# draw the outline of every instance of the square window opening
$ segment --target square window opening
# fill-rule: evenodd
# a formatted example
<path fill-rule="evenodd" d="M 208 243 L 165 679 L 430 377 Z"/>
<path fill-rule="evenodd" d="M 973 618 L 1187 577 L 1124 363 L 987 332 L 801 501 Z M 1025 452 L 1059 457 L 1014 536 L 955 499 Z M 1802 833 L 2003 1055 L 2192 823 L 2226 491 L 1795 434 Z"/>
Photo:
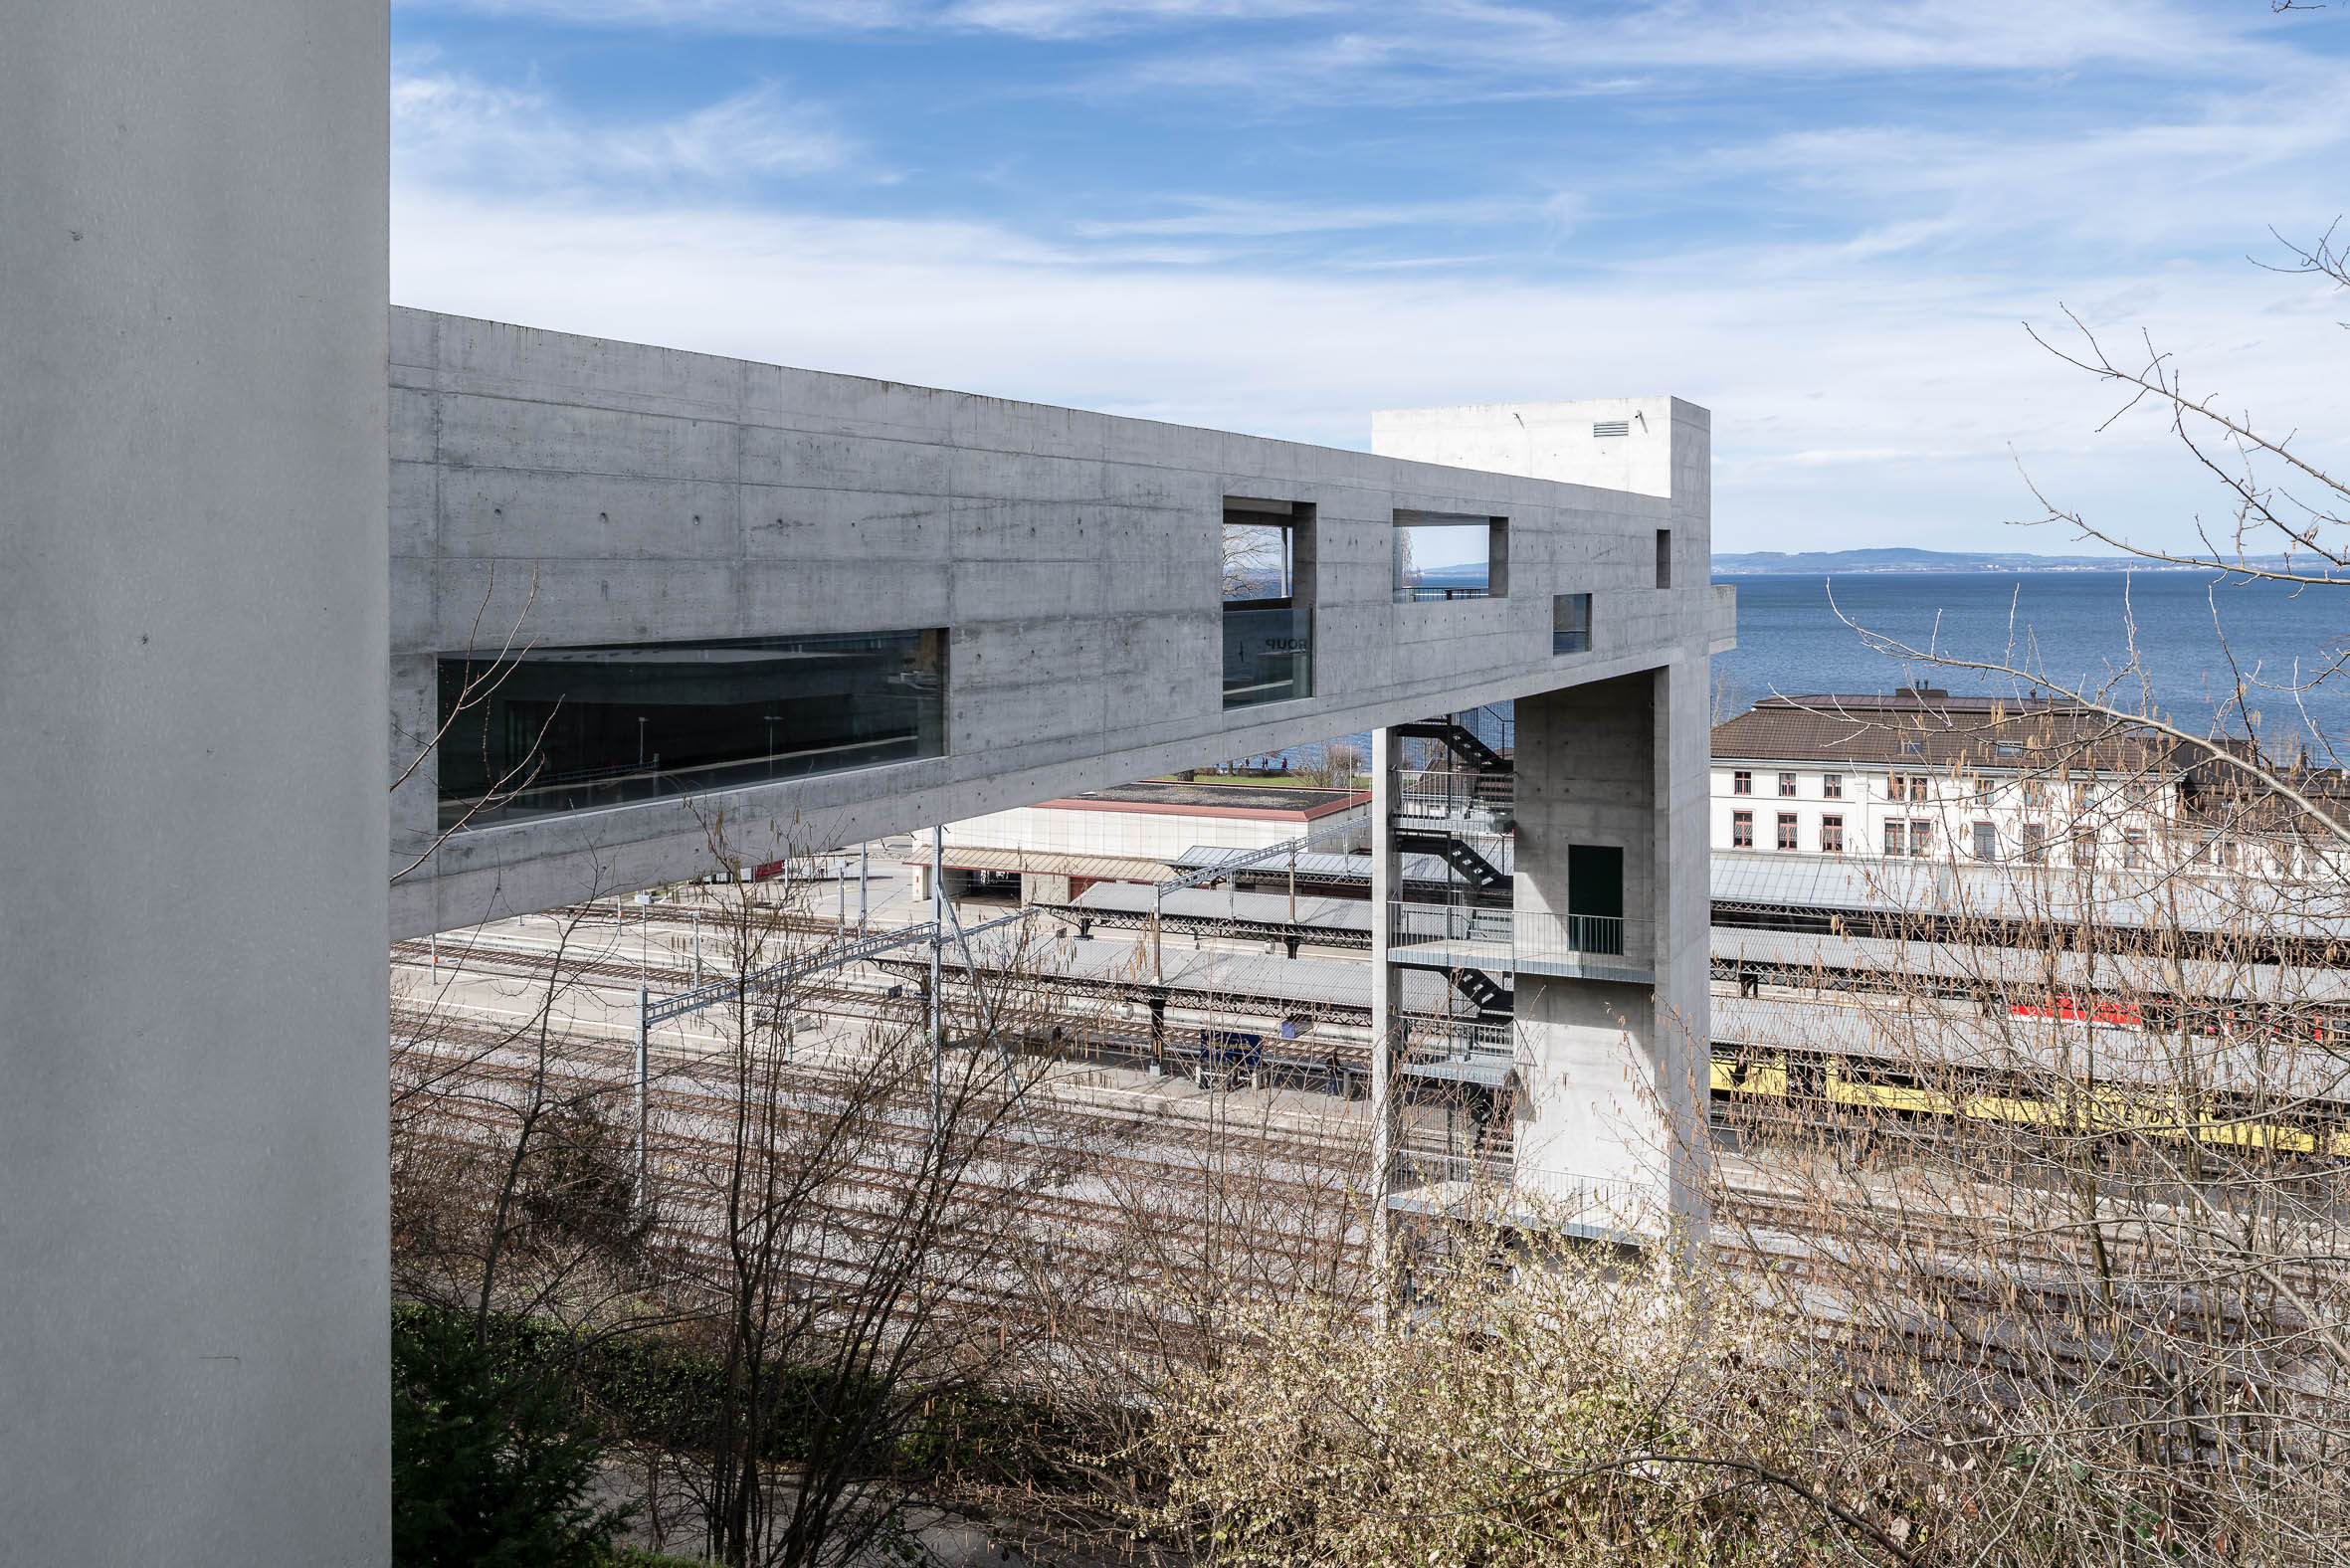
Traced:
<path fill-rule="evenodd" d="M 1501 598 L 1507 595 L 1507 518 L 1399 509 L 1393 513 L 1392 598 L 1397 603 Z"/>
<path fill-rule="evenodd" d="M 1588 651 L 1592 648 L 1592 595 L 1588 593 L 1555 595 L 1553 601 L 1553 656 Z"/>

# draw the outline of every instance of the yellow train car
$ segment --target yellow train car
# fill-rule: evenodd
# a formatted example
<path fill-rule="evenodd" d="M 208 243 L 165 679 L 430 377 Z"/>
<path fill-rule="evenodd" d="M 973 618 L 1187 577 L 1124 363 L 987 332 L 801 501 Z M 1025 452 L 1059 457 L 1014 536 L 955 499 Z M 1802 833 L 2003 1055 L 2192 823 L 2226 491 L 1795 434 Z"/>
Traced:
<path fill-rule="evenodd" d="M 1888 1112 L 1907 1118 L 1950 1116 L 2087 1133 L 2135 1131 L 2156 1137 L 2195 1138 L 2211 1144 L 2350 1158 L 2350 1120 L 2329 1126 L 2312 1119 L 2252 1114 L 2231 1116 L 2212 1110 L 2093 1086 L 2059 1100 L 1992 1091 L 1963 1094 L 1900 1080 L 1896 1074 L 1857 1072 L 1842 1060 L 1795 1058 L 1784 1052 L 1759 1052 L 1719 1047 L 1710 1056 L 1709 1078 L 1712 1096 L 1727 1101 L 1812 1101 L 1841 1110 Z"/>

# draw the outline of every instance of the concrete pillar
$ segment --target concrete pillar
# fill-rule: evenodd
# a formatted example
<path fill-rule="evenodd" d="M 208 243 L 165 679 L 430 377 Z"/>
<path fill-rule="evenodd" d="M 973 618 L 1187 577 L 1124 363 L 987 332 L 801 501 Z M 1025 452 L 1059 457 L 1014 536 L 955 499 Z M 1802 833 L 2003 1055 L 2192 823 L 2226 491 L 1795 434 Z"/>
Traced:
<path fill-rule="evenodd" d="M 10 6 L 0 74 L 0 485 L 7 544 L 0 591 L 0 1554 L 21 1562 L 378 1564 L 388 1559 L 387 1189 L 385 1135 L 388 559 L 385 433 L 387 22 L 384 0 L 79 0 Z"/>
<path fill-rule="evenodd" d="M 1383 1249 L 1388 1227 L 1386 1196 L 1394 1176 L 1393 1140 L 1398 1118 L 1391 1095 L 1394 1046 L 1401 1033 L 1403 971 L 1390 962 L 1390 905 L 1402 892 L 1401 866 L 1394 828 L 1395 772 L 1401 765 L 1402 735 L 1393 727 L 1372 731 L 1371 874 L 1370 893 L 1372 998 L 1371 1032 L 1373 1135 L 1369 1153 L 1375 1202 L 1374 1237 Z"/>
<path fill-rule="evenodd" d="M 1528 1115 L 1518 1138 L 1518 1185 L 1593 1196 L 1602 1209 L 1646 1209 L 1650 1226 L 1700 1213 L 1704 1127 L 1696 1076 L 1703 1073 L 1709 1016 L 1706 963 L 1703 676 L 1684 684 L 1676 667 L 1521 698 L 1516 705 L 1517 830 L 1514 897 L 1521 963 L 1515 986 L 1519 1039 L 1531 1055 Z M 1622 851 L 1623 955 L 1608 966 L 1655 974 L 1655 981 L 1542 974 L 1523 960 L 1548 935 L 1556 947 L 1572 904 L 1569 872 L 1576 848 Z"/>
<path fill-rule="evenodd" d="M 1068 876 L 1024 872 L 1021 876 L 1021 899 L 1024 904 L 1044 903 L 1057 905 L 1066 904 L 1071 900 L 1071 880 Z"/>

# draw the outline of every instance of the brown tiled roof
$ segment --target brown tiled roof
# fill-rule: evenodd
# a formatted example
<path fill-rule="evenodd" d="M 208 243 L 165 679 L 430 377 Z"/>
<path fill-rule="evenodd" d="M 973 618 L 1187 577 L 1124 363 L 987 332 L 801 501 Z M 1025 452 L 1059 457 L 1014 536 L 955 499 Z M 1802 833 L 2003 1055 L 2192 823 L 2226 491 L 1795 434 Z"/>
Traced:
<path fill-rule="evenodd" d="M 2048 700 L 1954 696 L 1935 688 L 1913 688 L 1889 695 L 1823 694 L 1769 697 L 1712 729 L 1712 755 L 1719 760 L 1783 761 L 1930 769 L 2039 770 L 2060 766 L 2124 772 L 2157 764 L 2175 751 L 2177 743 L 2093 710 Z"/>

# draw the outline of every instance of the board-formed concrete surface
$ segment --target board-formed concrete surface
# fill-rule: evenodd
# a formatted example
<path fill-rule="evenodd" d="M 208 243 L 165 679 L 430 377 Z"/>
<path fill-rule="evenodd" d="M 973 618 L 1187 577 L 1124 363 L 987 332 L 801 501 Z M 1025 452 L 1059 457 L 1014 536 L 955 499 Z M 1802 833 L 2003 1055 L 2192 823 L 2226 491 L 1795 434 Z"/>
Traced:
<path fill-rule="evenodd" d="M 403 768 L 435 723 L 434 657 L 519 635 L 539 646 L 944 628 L 950 633 L 946 755 L 726 792 L 735 859 L 763 860 L 787 837 L 822 848 L 1161 773 L 1693 659 L 1701 669 L 1717 608 L 1706 584 L 1708 416 L 1674 399 L 1647 400 L 1623 447 L 1637 468 L 1677 480 L 1649 492 L 1490 473 L 399 309 L 391 317 L 394 768 Z M 678 799 L 469 828 L 436 844 L 435 780 L 429 760 L 393 797 L 393 868 L 426 858 L 392 889 L 395 936 L 702 874 L 715 864 L 696 813 Z M 1221 693 L 1221 532 L 1226 498 L 1311 504 L 1315 516 L 1298 552 L 1299 599 L 1314 606 L 1312 696 L 1227 712 Z M 1462 602 L 1393 603 L 1393 532 L 1399 511 L 1507 518 L 1506 596 Z M 1552 595 L 1591 592 L 1596 633 L 1590 652 L 1552 654 Z M 1657 530 L 1671 529 L 1680 587 L 1655 586 Z"/>
<path fill-rule="evenodd" d="M 380 1565 L 389 1557 L 384 884 L 386 20 L 384 0 L 74 0 L 8 6 L 0 63 L 0 1559 L 23 1564 Z"/>

